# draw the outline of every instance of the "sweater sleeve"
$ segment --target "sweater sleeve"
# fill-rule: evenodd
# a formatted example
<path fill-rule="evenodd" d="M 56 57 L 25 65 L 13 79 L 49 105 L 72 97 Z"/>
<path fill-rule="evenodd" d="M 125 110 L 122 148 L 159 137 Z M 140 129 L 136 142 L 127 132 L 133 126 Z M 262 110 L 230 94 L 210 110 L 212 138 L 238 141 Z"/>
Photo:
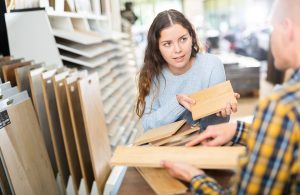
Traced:
<path fill-rule="evenodd" d="M 141 119 L 142 119 L 142 123 L 144 130 L 147 130 L 161 126 L 171 123 L 175 121 L 182 115 L 185 110 L 185 108 L 178 103 L 176 97 L 170 99 L 170 101 L 166 104 L 161 106 L 156 98 L 153 103 L 152 100 L 151 96 L 146 96 L 145 100 L 146 102 L 145 111 Z"/>

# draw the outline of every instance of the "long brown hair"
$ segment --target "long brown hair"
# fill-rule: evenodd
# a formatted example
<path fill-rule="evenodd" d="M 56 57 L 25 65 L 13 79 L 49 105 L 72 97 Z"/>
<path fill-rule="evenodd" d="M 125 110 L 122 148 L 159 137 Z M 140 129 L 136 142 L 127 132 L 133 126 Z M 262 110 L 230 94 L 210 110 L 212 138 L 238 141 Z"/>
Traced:
<path fill-rule="evenodd" d="M 159 13 L 155 18 L 149 29 L 147 37 L 147 41 L 148 43 L 145 51 L 144 64 L 140 71 L 138 83 L 138 91 L 139 93 L 136 105 L 136 112 L 139 117 L 141 117 L 145 110 L 145 98 L 149 93 L 151 88 L 155 89 L 153 98 L 156 98 L 159 88 L 159 76 L 161 73 L 163 66 L 166 62 L 160 53 L 158 41 L 159 41 L 161 31 L 165 28 L 169 27 L 173 24 L 179 24 L 187 30 L 192 38 L 192 48 L 191 57 L 195 57 L 201 48 L 200 48 L 198 43 L 196 34 L 190 22 L 186 19 L 184 15 L 178 11 L 171 9 Z M 155 83 L 155 87 L 151 86 Z M 152 82 L 156 80 L 158 82 Z"/>

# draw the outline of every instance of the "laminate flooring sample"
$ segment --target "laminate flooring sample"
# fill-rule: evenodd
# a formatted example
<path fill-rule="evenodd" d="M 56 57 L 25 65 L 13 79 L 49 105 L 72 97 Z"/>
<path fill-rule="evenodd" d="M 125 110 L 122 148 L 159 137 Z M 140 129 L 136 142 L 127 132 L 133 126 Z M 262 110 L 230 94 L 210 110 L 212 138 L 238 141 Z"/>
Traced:
<path fill-rule="evenodd" d="M 76 83 L 79 78 L 80 80 L 81 75 L 74 75 L 76 76 L 69 77 L 65 79 L 64 84 L 66 90 L 68 101 L 68 105 L 70 113 L 73 131 L 74 131 L 75 140 L 79 158 L 80 166 L 83 178 L 84 178 L 86 188 L 90 193 L 94 179 L 93 169 L 92 166 L 91 157 L 89 151 L 87 140 L 86 130 L 84 124 L 82 112 L 81 107 L 79 103 L 80 102 L 78 88 L 77 83 Z M 84 76 L 83 77 L 83 78 L 87 76 L 88 75 Z"/>
<path fill-rule="evenodd" d="M 64 80 L 69 74 L 69 72 L 64 72 L 59 74 L 58 74 L 53 77 L 52 80 L 54 87 L 55 95 L 59 117 L 60 124 L 62 132 L 64 142 L 66 150 L 67 158 L 73 183 L 74 186 L 77 191 L 79 190 L 80 180 L 81 182 L 82 176 L 79 160 L 78 154 L 76 146 L 74 132 L 72 127 L 71 118 L 68 106 L 67 96 L 64 84 Z"/>
<path fill-rule="evenodd" d="M 42 83 L 41 74 L 46 70 L 42 67 L 29 71 L 28 76 L 31 94 L 31 95 L 37 115 L 44 141 L 46 145 L 47 151 L 50 159 L 54 174 L 56 175 L 58 170 L 57 169 L 57 165 L 55 161 L 55 157 L 54 153 L 53 144 L 51 138 L 50 130 L 46 110 L 43 92 L 42 89 Z"/>
<path fill-rule="evenodd" d="M 52 81 L 52 79 L 58 71 L 59 70 L 55 69 L 42 73 L 42 85 L 45 104 L 47 116 L 49 124 L 51 137 L 54 148 L 54 152 L 59 173 L 60 174 L 62 183 L 63 189 L 66 189 L 69 176 L 70 176 L 70 172 L 67 159 L 65 146 L 64 142 L 61 128 L 59 118 L 56 100 L 55 96 L 54 87 Z M 66 192 L 63 193 L 66 194 Z"/>
<path fill-rule="evenodd" d="M 10 124 L 4 127 L 0 131 L 0 146 L 14 189 L 16 194 L 41 194 L 58 195 L 58 190 L 54 176 L 46 149 L 37 119 L 31 101 L 28 97 L 22 101 L 18 100 L 13 102 L 14 104 L 1 111 L 6 113 L 10 120 Z"/>
<path fill-rule="evenodd" d="M 226 81 L 226 82 L 221 83 L 206 89 L 200 91 L 189 96 L 196 101 L 196 104 L 191 106 L 191 108 L 192 116 L 193 120 L 197 120 L 206 116 L 219 112 L 221 109 L 226 107 L 227 103 L 237 103 L 230 81 Z"/>
<path fill-rule="evenodd" d="M 111 157 L 111 150 L 109 141 L 108 136 L 108 131 L 106 126 L 103 108 L 99 86 L 99 78 L 96 72 L 85 78 L 78 81 L 78 88 L 80 96 L 80 102 L 82 110 L 86 132 L 93 169 L 95 178 L 99 192 L 103 193 L 105 183 L 110 173 L 109 161 Z"/>
<path fill-rule="evenodd" d="M 111 160 L 111 165 L 115 166 L 116 165 L 128 166 L 139 167 L 161 167 L 160 163 L 163 160 L 167 160 L 175 162 L 181 162 L 190 164 L 203 169 L 233 169 L 237 168 L 238 164 L 238 156 L 245 153 L 245 147 L 225 147 L 227 146 L 219 147 L 205 147 L 201 146 L 193 147 L 176 146 L 172 147 L 166 146 L 162 147 L 158 146 L 118 146 L 114 152 L 113 156 Z"/>

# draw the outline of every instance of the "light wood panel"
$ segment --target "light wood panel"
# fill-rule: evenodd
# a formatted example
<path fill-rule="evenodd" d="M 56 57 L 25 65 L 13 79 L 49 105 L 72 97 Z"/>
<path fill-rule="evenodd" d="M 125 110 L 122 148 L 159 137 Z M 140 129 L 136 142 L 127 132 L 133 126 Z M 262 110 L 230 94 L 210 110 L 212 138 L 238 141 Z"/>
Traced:
<path fill-rule="evenodd" d="M 143 167 L 145 168 L 137 168 L 138 171 L 156 193 L 156 194 L 163 195 L 183 194 L 187 192 L 187 187 L 182 183 L 178 180 L 169 175 L 169 174 L 165 169 L 159 168 L 147 168 Z"/>
<path fill-rule="evenodd" d="M 146 132 L 135 140 L 134 145 L 140 145 L 148 143 L 154 141 L 164 138 L 168 137 L 174 134 L 184 125 L 186 121 L 185 120 L 181 120 L 167 125 L 162 126 L 158 128 L 152 129 Z"/>
<path fill-rule="evenodd" d="M 25 67 L 20 67 L 15 69 L 16 82 L 18 87 L 20 91 L 24 91 L 27 90 L 30 97 L 31 97 L 31 92 L 29 78 L 29 72 L 34 69 L 42 67 L 42 64 L 32 64 L 34 65 L 23 66 Z"/>
<path fill-rule="evenodd" d="M 80 96 L 80 102 L 82 110 L 87 137 L 93 168 L 95 178 L 99 192 L 101 193 L 103 192 L 105 183 L 109 175 L 110 171 L 109 161 L 111 157 L 111 150 L 108 137 L 107 129 L 104 116 L 103 109 L 99 87 L 99 81 L 97 73 L 93 73 L 88 77 L 78 81 L 78 88 Z"/>
<path fill-rule="evenodd" d="M 61 178 L 63 189 L 66 189 L 68 180 L 70 173 L 69 167 L 67 161 L 66 152 L 62 134 L 57 107 L 57 105 L 54 92 L 54 87 L 52 81 L 52 77 L 56 74 L 58 70 L 56 69 L 42 73 L 42 85 L 45 104 L 46 111 L 50 129 L 51 138 L 54 148 L 55 157 L 58 168 L 58 170 L 61 176 Z M 66 194 L 65 190 L 63 194 Z"/>
<path fill-rule="evenodd" d="M 55 96 L 57 104 L 57 106 L 61 128 L 67 156 L 67 158 L 73 183 L 74 187 L 78 192 L 79 188 L 80 182 L 82 178 L 82 175 L 80 167 L 78 154 L 75 141 L 74 132 L 72 126 L 70 114 L 68 106 L 67 97 L 67 96 L 64 84 L 64 80 L 69 74 L 69 72 L 64 72 L 59 74 L 58 74 L 53 77 L 52 80 L 54 87 Z"/>
<path fill-rule="evenodd" d="M 8 172 L 4 159 L 1 149 L 0 147 L 0 192 L 5 195 L 13 195 L 14 193 L 14 192 Z"/>
<path fill-rule="evenodd" d="M 0 145 L 14 189 L 17 194 L 45 194 L 54 195 L 58 194 L 58 190 L 52 170 L 50 162 L 45 146 L 36 116 L 30 99 L 27 98 L 27 100 L 8 107 L 6 110 L 11 122 L 12 123 L 1 129 L 0 134 Z"/>
<path fill-rule="evenodd" d="M 227 103 L 237 103 L 236 99 L 235 99 L 233 90 L 230 81 L 226 81 L 226 82 L 221 83 L 206 89 L 200 91 L 189 96 L 196 101 L 196 104 L 191 106 L 191 109 L 193 120 L 196 120 L 212 114 L 214 114 L 218 112 L 222 109 L 226 107 Z"/>
<path fill-rule="evenodd" d="M 3 77 L 2 67 L 3 65 L 7 65 L 12 64 L 19 63 L 23 62 L 23 58 L 18 58 L 20 59 L 9 59 L 11 60 L 4 59 L 4 60 L 0 62 L 0 75 L 2 80 L 4 81 L 4 75 Z"/>
<path fill-rule="evenodd" d="M 206 169 L 233 169 L 237 168 L 238 157 L 245 152 L 245 147 L 206 147 L 199 146 L 197 147 L 188 147 L 178 146 L 174 147 L 138 146 L 134 146 L 130 147 L 126 146 L 118 146 L 115 151 L 111 160 L 111 165 L 115 166 L 116 165 L 128 166 L 141 167 L 161 167 L 161 160 L 167 160 L 177 162 L 189 163 L 199 168 Z"/>
<path fill-rule="evenodd" d="M 75 138 L 78 154 L 82 175 L 85 181 L 85 185 L 89 192 L 91 191 L 92 185 L 94 180 L 94 176 L 92 167 L 91 158 L 89 151 L 87 140 L 86 130 L 84 124 L 82 112 L 81 107 L 79 103 L 80 102 L 78 89 L 76 81 L 81 77 L 83 78 L 87 76 L 87 73 L 86 75 L 79 76 L 81 75 L 77 75 L 70 77 L 66 78 L 64 83 L 66 90 L 68 100 L 68 104 L 70 112 L 71 120 Z"/>
<path fill-rule="evenodd" d="M 57 169 L 57 165 L 55 161 L 55 157 L 54 153 L 53 144 L 51 138 L 49 125 L 47 116 L 46 111 L 44 98 L 42 90 L 42 85 L 41 74 L 46 70 L 43 68 L 39 68 L 29 71 L 28 76 L 31 93 L 31 95 L 37 115 L 40 127 L 47 150 L 50 159 L 54 174 L 56 175 L 58 170 Z"/>
<path fill-rule="evenodd" d="M 169 137 L 157 140 L 158 141 L 151 142 L 152 145 L 159 146 L 163 145 L 169 142 L 174 142 L 175 140 L 182 139 L 183 137 L 193 133 L 201 129 L 200 128 L 199 126 L 191 126 L 187 124 L 184 124 L 186 125 L 182 126 L 186 128 L 182 128 L 175 134 Z"/>
<path fill-rule="evenodd" d="M 26 61 L 28 62 L 22 62 L 13 64 L 5 65 L 2 66 L 2 70 L 5 82 L 6 81 L 10 81 L 12 86 L 16 86 L 17 85 L 16 78 L 14 70 L 19 67 L 27 66 L 31 64 L 31 61 Z"/>

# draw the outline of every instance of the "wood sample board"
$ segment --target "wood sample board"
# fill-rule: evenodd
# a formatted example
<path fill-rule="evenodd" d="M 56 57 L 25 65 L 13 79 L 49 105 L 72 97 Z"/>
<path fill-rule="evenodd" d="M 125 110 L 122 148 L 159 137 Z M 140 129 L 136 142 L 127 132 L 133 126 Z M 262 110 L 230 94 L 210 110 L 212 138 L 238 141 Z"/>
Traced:
<path fill-rule="evenodd" d="M 54 87 L 52 82 L 52 78 L 58 71 L 59 70 L 55 69 L 42 73 L 42 85 L 45 104 L 48 121 L 49 123 L 51 138 L 53 144 L 55 157 L 59 173 L 61 177 L 61 181 L 62 183 L 63 189 L 66 189 L 68 180 L 70 173 L 70 172 L 67 160 L 66 153 L 65 145 L 63 139 L 62 132 L 59 120 L 58 110 L 57 109 L 57 105 L 54 92 Z"/>
<path fill-rule="evenodd" d="M 190 97 L 196 101 L 196 104 L 191 106 L 191 108 L 192 116 L 193 120 L 197 120 L 206 116 L 217 113 L 218 112 L 222 109 L 226 107 L 227 103 L 237 103 L 230 81 L 226 81 L 226 82 L 221 83 L 193 94 L 189 95 Z"/>
<path fill-rule="evenodd" d="M 69 72 L 64 72 L 59 74 L 58 74 L 53 77 L 52 80 L 54 87 L 55 96 L 57 104 L 57 108 L 59 116 L 59 119 L 63 137 L 64 142 L 67 156 L 67 159 L 69 166 L 72 179 L 76 191 L 80 190 L 79 189 L 80 183 L 82 176 L 81 170 L 80 167 L 78 154 L 75 141 L 74 132 L 72 126 L 70 114 L 68 106 L 68 104 L 66 92 L 64 84 L 64 80 L 69 74 Z"/>
<path fill-rule="evenodd" d="M 175 162 L 179 162 L 188 163 L 202 169 L 233 169 L 237 168 L 238 164 L 238 156 L 245 153 L 245 147 L 225 147 L 227 146 L 219 147 L 204 147 L 200 146 L 194 147 L 188 147 L 176 146 L 172 147 L 164 146 L 166 147 L 146 146 L 134 146 L 130 147 L 126 146 L 118 146 L 115 151 L 111 160 L 111 165 L 115 166 L 118 165 L 124 166 L 143 167 L 161 167 L 161 160 L 167 160 Z"/>
<path fill-rule="evenodd" d="M 109 161 L 111 157 L 111 150 L 109 141 L 108 137 L 108 133 L 105 121 L 102 102 L 99 87 L 99 80 L 96 72 L 85 78 L 78 81 L 78 88 L 80 96 L 80 104 L 81 104 L 84 121 L 90 154 L 92 160 L 92 164 L 95 178 L 97 184 L 98 190 L 101 194 L 103 192 L 105 183 L 109 175 L 110 171 Z"/>
<path fill-rule="evenodd" d="M 31 101 L 27 96 L 26 100 L 14 102 L 11 106 L 2 111 L 6 110 L 11 122 L 10 124 L 0 130 L 0 146 L 12 183 L 16 194 L 41 194 L 58 195 L 58 190 L 52 170 L 50 162 L 44 143 L 38 122 Z"/>
<path fill-rule="evenodd" d="M 16 79 L 15 72 L 14 70 L 19 67 L 27 66 L 31 64 L 31 61 L 26 61 L 28 62 L 22 62 L 13 64 L 5 65 L 2 66 L 2 70 L 4 78 L 5 81 L 9 81 L 11 82 L 12 86 L 16 86 L 17 84 Z"/>
<path fill-rule="evenodd" d="M 146 132 L 139 137 L 135 140 L 134 145 L 140 145 L 144 144 L 161 139 L 168 137 L 176 133 L 186 122 L 185 120 L 180 120 L 182 121 L 179 121 L 166 125 L 153 129 L 150 130 Z"/>
<path fill-rule="evenodd" d="M 91 157 L 89 151 L 87 140 L 86 130 L 84 124 L 82 112 L 81 107 L 79 103 L 80 102 L 78 88 L 77 83 L 76 83 L 80 76 L 76 75 L 75 76 L 69 77 L 65 79 L 64 83 L 66 90 L 68 100 L 68 104 L 70 112 L 71 120 L 75 138 L 76 146 L 77 148 L 80 165 L 82 175 L 85 181 L 86 188 L 90 193 L 94 179 L 93 169 L 92 168 Z"/>
<path fill-rule="evenodd" d="M 41 75 L 45 70 L 45 69 L 41 67 L 30 71 L 28 74 L 29 83 L 31 91 L 31 95 L 37 115 L 44 141 L 46 145 L 47 151 L 50 159 L 54 174 L 56 175 L 58 170 L 57 169 L 57 165 L 55 161 L 55 157 L 54 153 L 53 144 L 51 138 L 49 125 L 47 116 L 46 111 L 43 93 L 42 90 L 42 84 Z"/>

